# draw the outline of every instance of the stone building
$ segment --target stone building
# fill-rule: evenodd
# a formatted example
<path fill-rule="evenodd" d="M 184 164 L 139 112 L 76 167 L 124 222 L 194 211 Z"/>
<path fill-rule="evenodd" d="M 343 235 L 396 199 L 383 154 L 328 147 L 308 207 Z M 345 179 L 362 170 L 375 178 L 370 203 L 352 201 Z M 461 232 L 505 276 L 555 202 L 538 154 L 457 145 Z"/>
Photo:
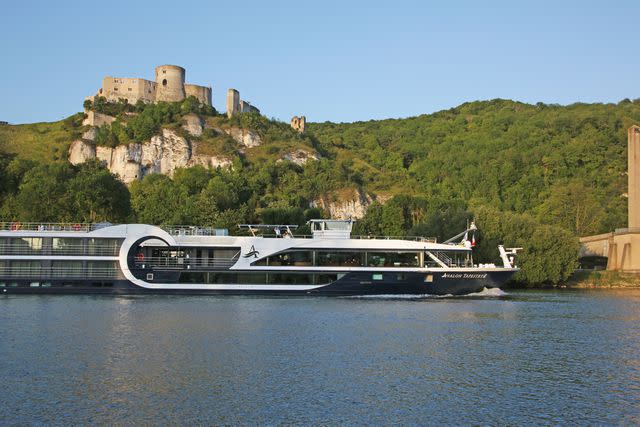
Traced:
<path fill-rule="evenodd" d="M 102 96 L 112 103 L 125 98 L 131 105 L 140 100 L 147 103 L 163 101 L 174 102 L 182 101 L 189 96 L 194 96 L 203 104 L 212 106 L 212 88 L 185 83 L 185 68 L 173 65 L 162 65 L 155 68 L 155 82 L 140 78 L 104 77 L 102 86 L 95 96 Z"/>
<path fill-rule="evenodd" d="M 302 134 L 305 130 L 306 124 L 306 118 L 305 116 L 297 117 L 299 116 L 294 116 L 291 120 L 290 124 L 292 128 Z"/>
<path fill-rule="evenodd" d="M 227 92 L 226 107 L 226 113 L 229 118 L 238 113 L 243 113 L 254 112 L 260 115 L 260 110 L 256 107 L 251 105 L 248 101 L 241 100 L 239 92 L 235 89 L 230 88 Z"/>
<path fill-rule="evenodd" d="M 624 272 L 640 274 L 640 126 L 633 125 L 628 130 L 628 227 L 618 229 L 609 233 L 592 236 L 580 237 L 581 248 L 579 254 L 580 258 L 600 258 L 606 260 L 606 270 L 615 270 Z"/>

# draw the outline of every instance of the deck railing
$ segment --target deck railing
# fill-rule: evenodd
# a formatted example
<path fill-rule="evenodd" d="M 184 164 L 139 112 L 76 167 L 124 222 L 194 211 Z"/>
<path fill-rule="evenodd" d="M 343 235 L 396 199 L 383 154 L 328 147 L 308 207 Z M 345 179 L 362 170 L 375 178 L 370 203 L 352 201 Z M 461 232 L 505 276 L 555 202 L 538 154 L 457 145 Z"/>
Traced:
<path fill-rule="evenodd" d="M 15 222 L 0 222 L 0 230 L 5 231 L 58 231 L 81 232 L 86 232 L 105 227 L 105 224 L 77 223 L 47 223 L 25 222 L 13 221 Z"/>
<path fill-rule="evenodd" d="M 119 246 L 109 247 L 86 247 L 83 245 L 68 245 L 61 248 L 53 248 L 49 246 L 45 246 L 37 248 L 16 244 L 0 244 L 0 255 L 22 255 L 45 256 L 118 256 L 119 252 Z"/>
<path fill-rule="evenodd" d="M 54 231 L 77 232 L 87 232 L 107 227 L 116 224 L 102 223 L 45 223 L 12 221 L 14 222 L 0 222 L 0 231 L 38 231 L 49 232 Z M 159 227 L 171 235 L 176 236 L 228 236 L 228 231 L 225 229 L 219 229 L 210 227 L 206 227 L 183 225 L 167 225 Z M 416 236 L 398 236 L 352 235 L 351 239 L 401 240 L 436 243 L 437 239 L 432 237 Z M 275 234 L 260 234 L 265 238 L 282 238 Z M 294 235 L 295 238 L 313 238 L 313 235 Z"/>
<path fill-rule="evenodd" d="M 10 266 L 5 268 L 0 267 L 0 277 L 15 278 L 49 278 L 53 279 L 57 278 L 82 279 L 117 278 L 120 276 L 120 270 L 117 268 L 96 268 L 92 269 L 74 268 L 38 267 L 14 267 Z"/>
<path fill-rule="evenodd" d="M 224 229 L 219 229 L 208 227 L 191 226 L 177 225 L 171 225 L 167 226 L 159 226 L 164 230 L 171 235 L 176 236 L 228 236 L 228 230 Z"/>
<path fill-rule="evenodd" d="M 197 268 L 204 268 L 205 269 L 210 268 L 214 269 L 229 268 L 237 262 L 238 258 L 237 256 L 232 258 L 227 258 L 219 257 L 213 258 L 161 257 L 147 257 L 142 260 L 134 260 L 134 267 L 146 269 L 146 268 L 157 269 L 157 268 L 183 270 Z"/>

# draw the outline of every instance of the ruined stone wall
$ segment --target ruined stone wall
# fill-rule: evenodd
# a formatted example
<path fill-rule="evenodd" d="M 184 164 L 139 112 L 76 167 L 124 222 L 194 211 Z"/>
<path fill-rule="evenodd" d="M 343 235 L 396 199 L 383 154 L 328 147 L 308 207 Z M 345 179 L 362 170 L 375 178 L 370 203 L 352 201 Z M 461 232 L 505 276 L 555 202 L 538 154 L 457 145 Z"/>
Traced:
<path fill-rule="evenodd" d="M 227 116 L 230 117 L 239 112 L 240 112 L 240 95 L 238 91 L 234 89 L 228 89 L 227 94 L 226 104 L 226 108 Z"/>
<path fill-rule="evenodd" d="M 293 129 L 301 133 L 305 132 L 306 122 L 306 118 L 305 116 L 297 117 L 299 116 L 294 116 L 291 120 L 290 124 Z"/>
<path fill-rule="evenodd" d="M 109 124 L 113 123 L 116 119 L 116 118 L 105 114 L 99 113 L 92 111 L 87 111 L 86 113 L 87 117 L 83 120 L 82 124 L 85 126 L 93 126 L 98 127 Z"/>
<path fill-rule="evenodd" d="M 197 85 L 189 84 L 185 84 L 184 87 L 186 97 L 193 96 L 197 98 L 200 103 L 211 106 L 212 104 L 212 87 L 206 87 Z"/>
<path fill-rule="evenodd" d="M 628 128 L 628 228 L 640 228 L 640 127 L 635 125 Z"/>
<path fill-rule="evenodd" d="M 146 102 L 154 102 L 155 98 L 155 83 L 144 79 L 134 78 L 125 78 L 108 76 L 103 79 L 102 87 L 98 93 L 98 96 L 104 96 L 108 101 L 115 102 L 121 99 L 126 99 L 129 103 L 134 104 L 139 100 Z"/>
<path fill-rule="evenodd" d="M 260 110 L 256 107 L 251 105 L 248 101 L 240 100 L 240 109 L 239 107 L 240 112 L 245 113 L 249 113 L 253 112 L 259 114 L 260 114 Z"/>
<path fill-rule="evenodd" d="M 156 91 L 155 98 L 156 102 L 162 101 L 173 102 L 183 101 L 185 97 L 185 89 L 184 85 L 185 81 L 185 69 L 181 67 L 172 65 L 157 66 L 155 71 L 156 77 Z"/>

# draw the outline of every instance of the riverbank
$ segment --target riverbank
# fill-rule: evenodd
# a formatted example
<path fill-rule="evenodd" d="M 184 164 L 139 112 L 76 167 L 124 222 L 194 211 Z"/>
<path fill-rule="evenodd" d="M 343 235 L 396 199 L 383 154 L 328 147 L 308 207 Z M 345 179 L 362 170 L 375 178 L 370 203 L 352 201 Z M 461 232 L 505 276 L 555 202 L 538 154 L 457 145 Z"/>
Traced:
<path fill-rule="evenodd" d="M 634 273 L 624 273 L 617 271 L 610 271 L 602 270 L 598 271 L 590 270 L 581 270 L 574 273 L 569 281 L 558 287 L 569 288 L 613 288 L 617 289 L 622 288 L 640 288 L 640 274 Z"/>

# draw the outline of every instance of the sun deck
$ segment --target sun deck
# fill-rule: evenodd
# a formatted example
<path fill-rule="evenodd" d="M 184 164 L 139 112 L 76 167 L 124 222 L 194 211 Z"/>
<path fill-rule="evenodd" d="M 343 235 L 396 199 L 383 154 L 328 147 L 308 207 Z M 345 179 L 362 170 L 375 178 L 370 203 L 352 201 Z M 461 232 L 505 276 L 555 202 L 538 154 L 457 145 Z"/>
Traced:
<path fill-rule="evenodd" d="M 294 233 L 297 226 L 289 225 L 241 224 L 241 227 L 251 230 L 254 237 L 273 238 L 291 237 L 299 239 L 336 238 L 386 240 L 401 240 L 430 243 L 437 243 L 437 239 L 433 237 L 419 236 L 396 236 L 362 235 L 351 235 L 351 227 L 338 229 L 338 224 L 353 221 L 329 220 L 312 220 L 308 222 L 314 227 L 324 227 L 316 229 L 312 228 L 312 235 Z M 27 222 L 13 221 L 11 222 L 0 222 L 0 231 L 21 232 L 61 232 L 86 233 L 122 224 L 102 223 L 85 223 L 61 222 L 57 223 L 45 222 Z M 229 236 L 228 229 L 189 225 L 162 225 L 158 226 L 172 236 Z M 277 227 L 290 232 L 287 237 L 277 231 Z"/>

